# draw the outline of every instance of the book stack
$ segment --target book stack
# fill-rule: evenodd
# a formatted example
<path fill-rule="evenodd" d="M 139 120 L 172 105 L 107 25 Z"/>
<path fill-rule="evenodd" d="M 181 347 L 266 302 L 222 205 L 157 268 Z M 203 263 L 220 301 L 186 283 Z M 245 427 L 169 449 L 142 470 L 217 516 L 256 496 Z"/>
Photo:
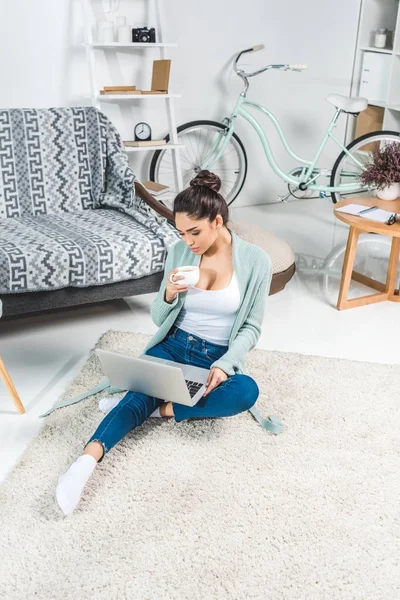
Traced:
<path fill-rule="evenodd" d="M 154 196 L 160 196 L 165 193 L 169 190 L 169 186 L 164 185 L 156 182 L 150 181 L 143 181 L 142 183 L 145 188 Z"/>
<path fill-rule="evenodd" d="M 104 90 L 100 90 L 100 94 L 103 95 L 110 95 L 115 94 L 119 95 L 126 94 L 134 94 L 138 93 L 140 94 L 143 92 L 136 90 L 136 86 L 104 86 Z"/>

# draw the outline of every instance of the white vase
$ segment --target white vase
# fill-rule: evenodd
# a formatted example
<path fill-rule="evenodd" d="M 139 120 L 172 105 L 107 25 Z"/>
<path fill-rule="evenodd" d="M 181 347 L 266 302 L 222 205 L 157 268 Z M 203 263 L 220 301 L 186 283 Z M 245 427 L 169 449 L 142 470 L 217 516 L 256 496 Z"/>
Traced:
<path fill-rule="evenodd" d="M 100 19 L 97 23 L 97 40 L 95 40 L 99 43 L 104 43 L 104 32 L 105 26 L 106 28 L 108 24 L 107 21 L 101 20 Z"/>
<path fill-rule="evenodd" d="M 117 42 L 124 44 L 128 44 L 132 42 L 132 28 L 126 24 L 126 17 L 117 17 Z"/>
<path fill-rule="evenodd" d="M 111 22 L 105 22 L 103 29 L 103 42 L 106 43 L 113 43 L 115 38 L 114 33 L 114 24 Z"/>
<path fill-rule="evenodd" d="M 391 185 L 379 190 L 377 190 L 377 196 L 379 199 L 386 200 L 395 200 L 400 197 L 400 183 L 395 182 L 397 183 L 392 183 Z"/>

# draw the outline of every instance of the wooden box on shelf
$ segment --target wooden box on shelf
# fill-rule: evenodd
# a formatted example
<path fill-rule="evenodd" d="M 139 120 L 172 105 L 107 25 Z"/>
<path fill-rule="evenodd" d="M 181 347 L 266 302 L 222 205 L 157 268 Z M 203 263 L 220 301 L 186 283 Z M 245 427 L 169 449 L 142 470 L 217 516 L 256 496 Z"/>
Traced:
<path fill-rule="evenodd" d="M 382 130 L 383 128 L 384 112 L 384 108 L 379 106 L 369 105 L 367 109 L 359 114 L 357 118 L 355 137 L 357 138 L 360 136 L 370 133 Z M 363 147 L 363 151 L 373 151 L 379 149 L 379 142 L 374 142 Z"/>
<path fill-rule="evenodd" d="M 157 91 L 167 93 L 169 85 L 170 70 L 171 64 L 171 60 L 154 60 L 153 63 L 153 69 L 152 78 L 151 91 Z"/>

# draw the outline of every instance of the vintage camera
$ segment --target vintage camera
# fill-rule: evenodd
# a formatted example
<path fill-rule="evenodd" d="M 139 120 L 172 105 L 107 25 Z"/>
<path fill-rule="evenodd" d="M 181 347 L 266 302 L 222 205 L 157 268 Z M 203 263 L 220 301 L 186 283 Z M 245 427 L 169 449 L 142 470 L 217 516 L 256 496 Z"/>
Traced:
<path fill-rule="evenodd" d="M 136 28 L 132 29 L 132 42 L 149 43 L 155 43 L 156 39 L 155 28 L 150 28 L 144 27 L 142 28 Z"/>

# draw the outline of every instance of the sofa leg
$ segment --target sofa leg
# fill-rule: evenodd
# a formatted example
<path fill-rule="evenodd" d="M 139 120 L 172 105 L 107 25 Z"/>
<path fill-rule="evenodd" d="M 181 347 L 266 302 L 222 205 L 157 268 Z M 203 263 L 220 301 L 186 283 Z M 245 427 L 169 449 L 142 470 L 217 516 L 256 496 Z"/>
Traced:
<path fill-rule="evenodd" d="M 25 413 L 25 409 L 15 388 L 9 374 L 1 357 L 0 358 L 0 377 L 3 381 L 19 413 L 21 414 Z"/>

